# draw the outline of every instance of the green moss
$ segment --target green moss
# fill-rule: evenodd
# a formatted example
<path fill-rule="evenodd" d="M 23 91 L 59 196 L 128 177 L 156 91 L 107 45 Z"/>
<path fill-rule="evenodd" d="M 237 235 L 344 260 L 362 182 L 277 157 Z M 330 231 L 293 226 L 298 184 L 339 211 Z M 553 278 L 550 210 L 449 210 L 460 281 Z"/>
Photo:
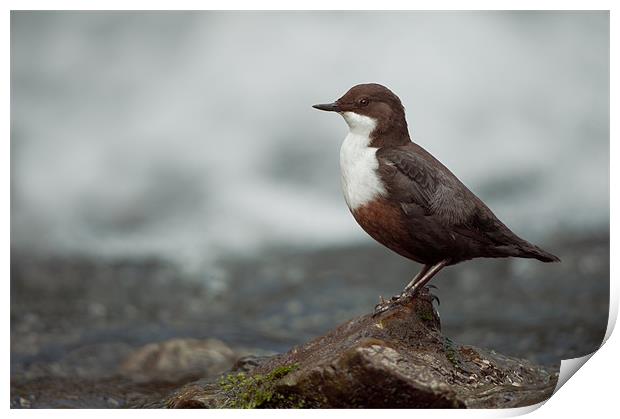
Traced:
<path fill-rule="evenodd" d="M 458 354 L 457 350 L 454 346 L 453 342 L 448 338 L 447 337 L 444 343 L 444 350 L 446 357 L 447 358 L 449 362 L 453 364 L 453 366 L 458 367 L 461 363 L 459 357 L 458 359 Z"/>
<path fill-rule="evenodd" d="M 434 318 L 432 310 L 419 310 L 418 313 L 418 317 L 423 321 L 432 321 Z"/>
<path fill-rule="evenodd" d="M 304 401 L 295 395 L 287 395 L 283 394 L 277 390 L 277 382 L 291 372 L 298 368 L 297 364 L 278 366 L 266 374 L 261 374 L 247 375 L 243 373 L 231 374 L 224 376 L 220 379 L 219 385 L 226 397 L 223 407 L 234 408 L 286 407 L 287 408 L 299 408 L 304 407 Z"/>

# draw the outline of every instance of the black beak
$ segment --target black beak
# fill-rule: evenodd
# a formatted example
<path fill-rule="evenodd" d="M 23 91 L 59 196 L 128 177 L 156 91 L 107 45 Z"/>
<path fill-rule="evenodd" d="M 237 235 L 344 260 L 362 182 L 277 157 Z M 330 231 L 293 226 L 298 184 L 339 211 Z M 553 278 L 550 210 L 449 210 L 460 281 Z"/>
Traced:
<path fill-rule="evenodd" d="M 313 108 L 325 111 L 340 112 L 340 109 L 336 102 L 328 104 L 319 104 L 311 106 L 313 107 Z"/>

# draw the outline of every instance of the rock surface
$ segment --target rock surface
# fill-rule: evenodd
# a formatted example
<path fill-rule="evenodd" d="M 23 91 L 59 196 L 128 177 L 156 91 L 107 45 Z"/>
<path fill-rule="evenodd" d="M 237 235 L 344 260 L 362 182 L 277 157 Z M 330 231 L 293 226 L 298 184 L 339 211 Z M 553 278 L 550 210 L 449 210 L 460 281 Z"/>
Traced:
<path fill-rule="evenodd" d="M 120 366 L 120 374 L 139 382 L 158 381 L 178 381 L 189 375 L 200 376 L 204 377 L 209 374 L 220 374 L 227 370 L 240 355 L 218 339 L 211 339 L 202 340 L 194 339 L 177 339 L 148 344 L 129 354 Z"/>
<path fill-rule="evenodd" d="M 176 408 L 199 407 L 215 408 L 230 407 L 401 408 L 505 408 L 531 405 L 547 399 L 552 395 L 557 381 L 557 372 L 533 364 L 527 361 L 498 354 L 493 351 L 455 344 L 441 334 L 439 316 L 433 305 L 431 296 L 426 291 L 414 300 L 401 305 L 395 305 L 387 311 L 375 316 L 369 314 L 350 320 L 322 336 L 300 346 L 295 347 L 285 354 L 261 358 L 246 358 L 239 361 L 232 370 L 218 381 L 204 380 L 188 384 L 172 393 L 165 401 L 165 405 Z"/>

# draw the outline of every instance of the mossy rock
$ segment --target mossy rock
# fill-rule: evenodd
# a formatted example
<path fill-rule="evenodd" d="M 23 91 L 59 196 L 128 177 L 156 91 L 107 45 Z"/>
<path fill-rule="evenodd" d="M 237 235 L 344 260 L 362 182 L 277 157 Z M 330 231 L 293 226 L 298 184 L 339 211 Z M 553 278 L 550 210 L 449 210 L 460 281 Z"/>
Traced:
<path fill-rule="evenodd" d="M 456 344 L 441 334 L 439 318 L 428 292 L 424 292 L 407 303 L 394 305 L 390 309 L 377 315 L 369 314 L 350 320 L 324 335 L 280 355 L 237 365 L 237 370 L 223 376 L 219 382 L 194 383 L 175 393 L 167 402 L 170 407 L 252 408 L 427 408 L 494 408 L 526 406 L 546 400 L 553 393 L 557 380 L 557 371 L 552 371 L 524 360 L 504 356 L 491 351 Z"/>
<path fill-rule="evenodd" d="M 251 374 L 240 372 L 227 374 L 220 379 L 219 385 L 226 398 L 222 407 L 233 408 L 265 408 L 270 407 L 293 408 L 299 408 L 304 407 L 304 400 L 298 396 L 284 393 L 280 390 L 279 381 L 294 370 L 298 368 L 296 364 L 278 366 L 266 374 Z"/>

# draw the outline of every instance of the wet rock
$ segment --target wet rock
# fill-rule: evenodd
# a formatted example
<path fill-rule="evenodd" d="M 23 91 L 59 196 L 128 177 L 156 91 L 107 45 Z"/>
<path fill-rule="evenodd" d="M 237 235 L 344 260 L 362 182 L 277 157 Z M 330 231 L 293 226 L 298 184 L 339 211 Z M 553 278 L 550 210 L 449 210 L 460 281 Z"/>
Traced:
<path fill-rule="evenodd" d="M 414 300 L 402 305 L 397 305 L 376 316 L 369 314 L 352 319 L 324 335 L 281 355 L 241 360 L 236 367 L 218 381 L 204 380 L 189 384 L 174 392 L 165 402 L 170 407 L 206 407 L 211 408 L 234 407 L 271 407 L 366 408 L 502 408 L 531 405 L 551 397 L 557 381 L 557 372 L 533 364 L 527 361 L 498 354 L 492 351 L 456 344 L 441 334 L 440 321 L 429 294 L 425 292 Z"/>
<path fill-rule="evenodd" d="M 199 340 L 195 339 L 173 339 L 167 341 L 148 344 L 131 353 L 120 366 L 119 374 L 131 378 L 135 381 L 177 381 L 186 376 L 196 376 L 217 375 L 229 369 L 240 355 L 218 339 Z"/>

